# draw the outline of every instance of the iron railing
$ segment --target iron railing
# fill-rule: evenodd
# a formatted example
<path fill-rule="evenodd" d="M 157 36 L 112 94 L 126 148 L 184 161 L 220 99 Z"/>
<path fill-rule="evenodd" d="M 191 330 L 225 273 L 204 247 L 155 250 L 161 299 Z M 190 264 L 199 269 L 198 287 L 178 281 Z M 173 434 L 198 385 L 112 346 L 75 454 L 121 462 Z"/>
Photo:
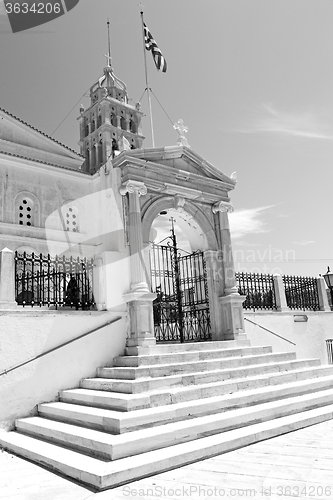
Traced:
<path fill-rule="evenodd" d="M 243 309 L 261 310 L 259 309 L 270 310 L 276 310 L 277 308 L 273 275 L 254 273 L 235 273 L 235 277 L 238 288 L 239 295 L 247 296 L 243 304 Z"/>
<path fill-rule="evenodd" d="M 15 252 L 15 299 L 18 305 L 27 306 L 45 306 L 57 308 L 61 306 L 66 306 L 77 309 L 89 309 L 94 305 L 93 290 L 93 260 L 84 258 L 62 257 L 39 254 L 27 254 L 25 251 L 23 254 Z"/>
<path fill-rule="evenodd" d="M 245 317 L 244 320 L 247 321 L 252 324 L 259 327 L 260 328 L 285 341 L 291 344 L 296 346 L 296 344 L 295 343 L 280 335 L 267 328 L 262 325 L 258 324 L 258 323 L 253 321 L 248 318 Z"/>
<path fill-rule="evenodd" d="M 101 329 L 122 319 L 122 317 L 120 316 L 113 319 L 109 320 L 101 325 L 96 327 L 81 335 L 63 343 L 55 347 L 41 353 L 25 361 L 11 367 L 0 372 L 0 377 L 8 374 L 47 355 L 56 351 L 92 334 Z"/>
<path fill-rule="evenodd" d="M 309 310 L 318 311 L 320 310 L 319 295 L 317 283 L 317 279 L 312 277 L 307 277 L 283 275 L 282 277 L 284 285 L 287 304 L 290 309 L 299 310 Z"/>

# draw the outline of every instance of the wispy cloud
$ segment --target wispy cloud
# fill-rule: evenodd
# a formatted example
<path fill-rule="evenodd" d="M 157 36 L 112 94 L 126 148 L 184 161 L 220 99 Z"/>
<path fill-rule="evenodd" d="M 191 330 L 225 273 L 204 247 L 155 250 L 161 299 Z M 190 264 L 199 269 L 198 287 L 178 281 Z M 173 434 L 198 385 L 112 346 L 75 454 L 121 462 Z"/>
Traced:
<path fill-rule="evenodd" d="M 250 242 L 245 239 L 239 239 L 234 242 L 235 247 L 236 246 L 240 246 L 242 247 L 255 248 L 262 247 L 262 244 L 258 243 L 254 243 Z"/>
<path fill-rule="evenodd" d="M 307 246 L 316 242 L 312 240 L 301 240 L 303 241 L 293 242 L 293 244 L 301 246 Z"/>
<path fill-rule="evenodd" d="M 233 240 L 242 238 L 250 234 L 255 234 L 266 233 L 270 231 L 264 219 L 265 213 L 268 209 L 275 207 L 277 205 L 269 205 L 271 206 L 266 206 L 249 209 L 237 210 L 231 214 L 229 214 L 230 227 L 231 233 Z"/>
<path fill-rule="evenodd" d="M 256 111 L 256 115 L 250 124 L 239 132 L 248 133 L 273 133 L 302 138 L 316 139 L 333 140 L 333 126 L 326 121 L 324 112 L 316 112 L 309 110 L 295 112 L 289 111 L 282 111 L 277 109 L 271 104 L 263 104 L 260 110 Z"/>

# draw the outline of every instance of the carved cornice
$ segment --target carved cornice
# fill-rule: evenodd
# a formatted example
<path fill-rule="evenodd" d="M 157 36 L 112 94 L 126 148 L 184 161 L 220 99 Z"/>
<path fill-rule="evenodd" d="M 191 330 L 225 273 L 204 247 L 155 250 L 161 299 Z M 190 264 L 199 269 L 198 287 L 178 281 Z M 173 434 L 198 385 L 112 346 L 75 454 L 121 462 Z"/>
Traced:
<path fill-rule="evenodd" d="M 220 201 L 219 201 L 212 206 L 212 212 L 215 214 L 219 212 L 227 212 L 231 213 L 235 210 L 230 202 Z"/>
<path fill-rule="evenodd" d="M 147 189 L 146 185 L 142 182 L 129 180 L 120 187 L 119 191 L 122 196 L 126 195 L 128 193 L 137 193 L 139 197 L 147 194 Z"/>

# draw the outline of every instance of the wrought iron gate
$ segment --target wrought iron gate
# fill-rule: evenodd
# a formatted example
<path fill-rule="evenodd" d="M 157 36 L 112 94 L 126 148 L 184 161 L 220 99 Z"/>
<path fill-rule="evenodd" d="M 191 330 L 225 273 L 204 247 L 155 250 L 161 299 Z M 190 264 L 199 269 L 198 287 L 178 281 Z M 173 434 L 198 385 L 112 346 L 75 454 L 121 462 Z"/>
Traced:
<path fill-rule="evenodd" d="M 181 341 L 179 342 L 211 340 L 209 305 L 206 267 L 203 252 L 198 251 L 188 255 L 180 255 L 178 247 L 173 229 L 170 245 L 152 245 L 150 257 L 152 281 L 152 291 L 158 294 L 153 305 L 155 337 L 159 341 Z"/>

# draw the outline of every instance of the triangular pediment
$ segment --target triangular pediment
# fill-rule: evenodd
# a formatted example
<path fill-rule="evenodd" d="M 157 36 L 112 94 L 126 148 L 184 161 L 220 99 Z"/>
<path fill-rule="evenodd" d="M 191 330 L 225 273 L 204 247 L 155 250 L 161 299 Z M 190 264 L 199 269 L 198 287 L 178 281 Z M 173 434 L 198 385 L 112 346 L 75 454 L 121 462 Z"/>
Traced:
<path fill-rule="evenodd" d="M 191 149 L 184 146 L 172 146 L 168 147 L 134 150 L 124 152 L 116 158 L 114 162 L 115 166 L 120 166 L 126 162 L 125 158 L 131 158 L 133 163 L 144 161 L 147 166 L 149 165 L 156 170 L 160 169 L 166 174 L 165 166 L 169 168 L 171 178 L 177 171 L 179 177 L 189 175 L 202 177 L 204 179 L 222 182 L 228 190 L 233 189 L 236 183 L 235 178 L 228 176 L 215 167 Z"/>
<path fill-rule="evenodd" d="M 83 158 L 73 150 L 50 137 L 14 116 L 4 110 L 0 109 L 0 151 L 34 160 L 40 161 L 61 166 L 67 166 L 79 169 L 83 162 Z"/>

